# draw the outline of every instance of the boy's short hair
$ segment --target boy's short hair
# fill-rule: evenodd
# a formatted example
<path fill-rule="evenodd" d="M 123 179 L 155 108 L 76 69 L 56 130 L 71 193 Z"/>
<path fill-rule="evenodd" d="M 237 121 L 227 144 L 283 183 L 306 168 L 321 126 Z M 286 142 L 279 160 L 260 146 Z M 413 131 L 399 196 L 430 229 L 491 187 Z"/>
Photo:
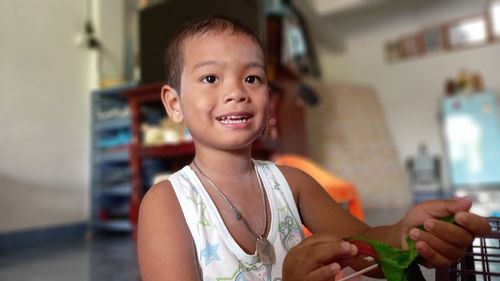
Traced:
<path fill-rule="evenodd" d="M 176 90 L 180 95 L 181 74 L 182 74 L 184 59 L 184 44 L 188 39 L 210 33 L 220 33 L 229 30 L 234 34 L 242 34 L 247 36 L 258 44 L 265 56 L 263 44 L 257 35 L 251 29 L 235 19 L 223 16 L 215 15 L 214 16 L 196 21 L 189 24 L 179 31 L 172 41 L 171 41 L 166 49 L 164 64 L 166 72 L 166 83 Z"/>

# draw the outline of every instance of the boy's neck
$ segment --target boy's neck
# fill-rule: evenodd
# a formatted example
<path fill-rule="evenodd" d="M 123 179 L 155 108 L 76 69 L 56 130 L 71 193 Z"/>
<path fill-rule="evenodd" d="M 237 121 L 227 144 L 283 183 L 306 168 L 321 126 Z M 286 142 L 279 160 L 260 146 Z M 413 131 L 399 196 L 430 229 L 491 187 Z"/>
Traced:
<path fill-rule="evenodd" d="M 249 154 L 243 153 L 222 153 L 219 151 L 216 153 L 197 151 L 193 161 L 195 161 L 201 170 L 213 177 L 219 178 L 224 177 L 224 178 L 237 176 L 246 174 L 254 171 L 253 163 L 251 159 Z"/>

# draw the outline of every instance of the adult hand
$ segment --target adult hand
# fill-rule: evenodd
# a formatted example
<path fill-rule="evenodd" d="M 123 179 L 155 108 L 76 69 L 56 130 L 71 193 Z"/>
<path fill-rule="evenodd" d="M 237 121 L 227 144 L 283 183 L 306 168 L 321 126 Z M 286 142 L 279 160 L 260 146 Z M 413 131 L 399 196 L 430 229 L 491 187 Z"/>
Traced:
<path fill-rule="evenodd" d="M 305 280 L 310 281 L 334 280 L 336 274 L 338 274 L 341 270 L 351 259 L 357 255 L 358 250 L 355 246 L 332 235 L 321 234 L 308 237 L 296 246 L 290 250 L 285 258 L 283 266 L 283 281 L 301 281 Z"/>
<path fill-rule="evenodd" d="M 472 203 L 469 198 L 458 198 L 454 200 L 437 200 L 424 202 L 414 207 L 407 213 L 402 222 L 403 226 L 403 238 L 407 235 L 416 242 L 416 247 L 421 257 L 425 260 L 424 264 L 428 267 L 448 267 L 464 256 L 467 249 L 477 235 L 484 235 L 491 232 L 491 228 L 488 222 L 485 218 L 469 212 Z M 438 220 L 442 217 L 454 216 L 456 224 Z M 424 226 L 425 231 L 418 228 L 421 224 Z"/>

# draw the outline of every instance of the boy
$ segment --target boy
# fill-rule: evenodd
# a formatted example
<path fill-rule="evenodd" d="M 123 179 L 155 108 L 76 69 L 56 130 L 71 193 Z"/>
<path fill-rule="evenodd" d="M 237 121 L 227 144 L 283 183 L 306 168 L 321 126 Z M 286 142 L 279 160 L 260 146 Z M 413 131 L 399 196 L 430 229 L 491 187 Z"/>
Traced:
<path fill-rule="evenodd" d="M 490 229 L 487 220 L 468 212 L 472 202 L 467 199 L 427 202 L 412 208 L 402 220 L 394 225 L 373 228 L 356 219 L 330 198 L 320 185 L 306 174 L 289 167 L 277 167 L 272 162 L 251 160 L 251 143 L 263 132 L 268 116 L 268 86 L 265 74 L 265 55 L 258 38 L 250 30 L 227 18 L 213 17 L 189 25 L 173 41 L 167 50 L 167 85 L 162 88 L 162 100 L 169 117 L 176 122 L 185 122 L 192 135 L 196 150 L 193 162 L 164 181 L 153 186 L 144 197 L 139 214 L 138 249 L 140 267 L 143 280 L 332 280 L 342 267 L 348 265 L 359 268 L 356 261 L 357 247 L 341 239 L 359 234 L 382 241 L 396 247 L 404 247 L 407 234 L 416 242 L 418 251 L 428 266 L 448 266 L 461 256 L 476 234 L 487 233 Z M 303 239 L 301 223 L 317 235 Z M 446 223 L 436 219 L 454 214 L 457 224 Z M 415 228 L 423 223 L 427 232 Z"/>

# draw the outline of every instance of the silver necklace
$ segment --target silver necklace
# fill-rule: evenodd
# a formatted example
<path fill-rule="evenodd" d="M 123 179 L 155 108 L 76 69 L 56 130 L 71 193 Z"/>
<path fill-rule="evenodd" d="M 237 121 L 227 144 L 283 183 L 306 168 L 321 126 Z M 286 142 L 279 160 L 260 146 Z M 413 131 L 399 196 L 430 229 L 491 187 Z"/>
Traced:
<path fill-rule="evenodd" d="M 257 234 L 250 226 L 239 210 L 233 204 L 217 186 L 199 167 L 195 161 L 192 162 L 196 169 L 210 184 L 214 189 L 221 197 L 231 208 L 237 220 L 242 222 L 250 233 L 256 238 L 256 254 L 259 260 L 264 264 L 268 264 L 270 265 L 275 264 L 275 252 L 273 246 L 267 238 L 263 237 L 265 233 L 266 228 L 267 224 L 267 210 L 264 191 L 259 174 L 255 165 L 254 166 L 255 171 L 262 196 L 262 201 L 264 208 L 264 229 L 262 235 Z"/>

